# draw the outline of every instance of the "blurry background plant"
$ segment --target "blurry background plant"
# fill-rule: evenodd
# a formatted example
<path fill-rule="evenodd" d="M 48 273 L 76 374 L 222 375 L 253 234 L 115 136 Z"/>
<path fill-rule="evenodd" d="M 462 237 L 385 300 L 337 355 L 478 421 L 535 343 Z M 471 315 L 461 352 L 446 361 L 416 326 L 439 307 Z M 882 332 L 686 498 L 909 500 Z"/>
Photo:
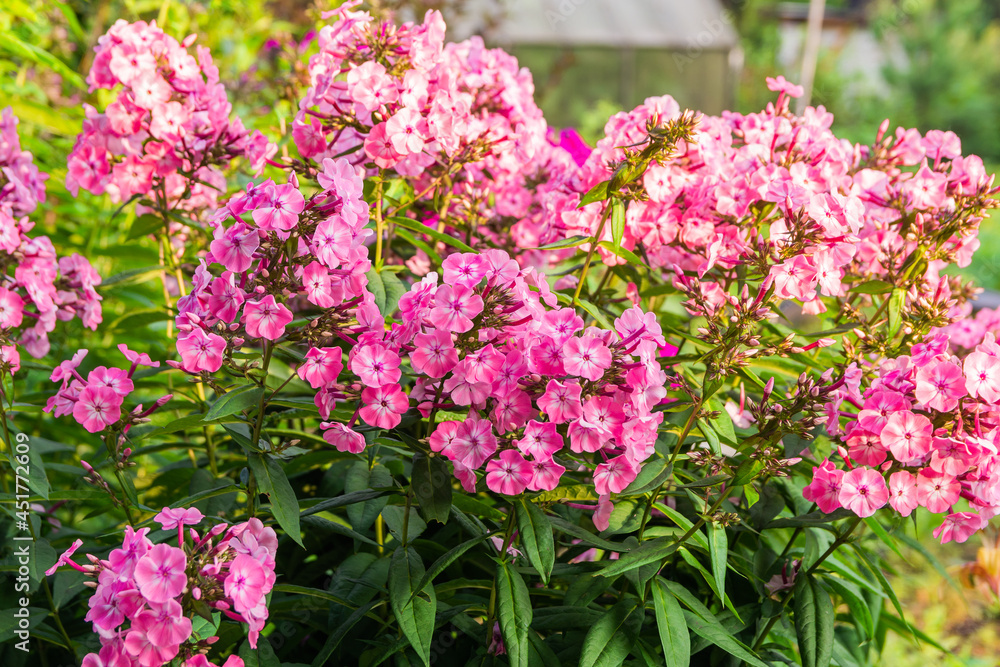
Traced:
<path fill-rule="evenodd" d="M 0 98 L 19 115 L 22 144 L 49 175 L 48 199 L 34 219 L 62 253 L 80 252 L 92 260 L 102 276 L 117 276 L 100 288 L 105 297 L 105 324 L 95 334 L 73 322 L 53 333 L 53 359 L 68 359 L 77 347 L 90 347 L 89 366 L 118 364 L 114 343 L 144 341 L 168 325 L 157 304 L 159 284 L 139 282 L 160 262 L 155 242 L 145 238 L 129 239 L 134 213 L 125 210 L 108 225 L 116 208 L 104 197 L 71 198 L 65 189 L 66 159 L 84 117 L 80 103 L 90 98 L 80 73 L 89 70 L 93 44 L 116 18 L 155 20 L 171 35 L 198 34 L 198 43 L 210 46 L 236 113 L 252 129 L 260 129 L 273 136 L 284 135 L 307 83 L 302 54 L 310 50 L 318 13 L 309 2 L 73 2 L 13 0 L 0 10 Z M 964 153 L 979 153 L 989 162 L 1000 161 L 998 43 L 998 9 L 986 0 L 873 2 L 865 14 L 878 41 L 906 58 L 884 70 L 884 86 L 874 93 L 857 90 L 856 81 L 838 69 L 833 51 L 822 54 L 813 99 L 835 113 L 837 134 L 869 143 L 888 108 L 894 125 L 955 130 L 962 137 Z M 945 561 L 937 570 L 913 568 L 915 560 L 890 556 L 899 573 L 894 579 L 916 621 L 954 651 L 956 664 L 993 665 L 1000 646 L 996 628 L 996 546 L 989 538 L 981 550 L 974 539 L 964 549 L 929 547 Z M 731 2 L 744 56 L 739 86 L 734 86 L 738 111 L 758 109 L 773 96 L 761 84 L 764 74 L 776 73 L 782 42 L 773 1 Z M 136 485 L 149 505 L 170 501 L 178 488 L 200 491 L 198 475 L 153 451 L 146 453 L 154 464 L 136 470 Z M 635 103 L 612 90 L 592 98 L 593 103 L 568 109 L 559 122 L 578 126 L 591 141 L 601 135 L 607 115 Z M 1000 234 L 985 226 L 980 236 L 984 244 L 968 273 L 987 286 L 1000 287 Z M 77 499 L 78 468 L 58 463 L 47 465 L 54 504 Z M 59 423 L 59 439 L 33 438 L 38 456 L 74 449 L 63 443 L 93 443 L 84 430 L 64 420 Z M 924 664 L 916 651 L 939 658 L 935 649 L 910 647 L 908 638 L 889 635 L 884 664 Z M 96 505 L 76 516 L 70 531 L 98 535 L 114 525 L 106 506 Z M 48 396 L 47 373 L 25 360 L 27 392 L 18 399 L 38 405 Z M 556 88 L 560 78 L 535 74 L 542 108 L 564 104 Z M 137 391 L 151 400 L 172 389 L 168 381 L 154 376 L 137 380 Z M 57 602 L 78 589 L 81 579 L 73 573 L 59 573 L 53 587 Z M 52 432 L 51 426 L 42 426 L 42 414 L 19 413 L 19 430 Z M 687 100 L 682 86 L 672 91 L 668 78 L 657 82 L 656 92 L 673 92 L 682 104 L 719 111 Z M 427 4 L 462 14 L 465 2 Z M 96 449 L 93 444 L 75 446 L 75 457 L 86 458 Z M 405 2 L 377 3 L 379 8 L 413 9 Z M 965 600 L 967 615 L 956 619 L 955 600 Z M 338 483 L 324 477 L 325 494 L 339 492 Z M 235 499 L 221 495 L 211 500 L 218 507 Z M 110 99 L 100 91 L 94 95 L 104 107 Z M 828 6 L 849 8 L 856 3 L 832 3 Z M 965 593 L 958 592 L 966 581 L 974 585 Z M 531 65 L 532 53 L 524 50 L 525 64 Z M 55 561 L 52 548 L 39 552 Z M 665 70 L 677 69 L 674 62 L 666 61 Z M 945 575 L 960 583 L 950 588 Z M 929 523 L 918 534 L 929 536 Z"/>

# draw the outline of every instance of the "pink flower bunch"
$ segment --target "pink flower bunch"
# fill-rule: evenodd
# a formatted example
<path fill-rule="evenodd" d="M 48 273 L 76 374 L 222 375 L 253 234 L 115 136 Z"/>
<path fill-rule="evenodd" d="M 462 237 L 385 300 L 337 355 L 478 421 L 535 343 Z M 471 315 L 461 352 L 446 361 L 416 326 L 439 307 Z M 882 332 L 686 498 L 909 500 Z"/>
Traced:
<path fill-rule="evenodd" d="M 388 332 L 381 323 L 360 336 L 347 361 L 362 385 L 360 418 L 379 429 L 395 427 L 413 399 L 423 417 L 432 419 L 442 410 L 463 415 L 440 422 L 428 439 L 430 447 L 453 462 L 456 476 L 468 491 L 476 486 L 478 470 L 484 470 L 487 488 L 506 495 L 556 488 L 570 458 L 577 458 L 574 468 L 598 455 L 602 461 L 593 472 L 597 491 L 604 496 L 626 489 L 651 454 L 663 414 L 652 410 L 665 396 L 666 376 L 659 364 L 659 348 L 665 343 L 655 316 L 633 307 L 616 320 L 612 331 L 587 326 L 571 307 L 559 307 L 544 278 L 531 269 L 522 269 L 503 250 L 453 254 L 444 261 L 441 284 L 436 274 L 429 274 L 400 299 L 398 321 Z M 343 450 L 361 452 L 365 440 L 348 425 L 327 423 L 326 439 Z M 397 383 L 406 365 L 417 377 L 408 399 Z"/>
<path fill-rule="evenodd" d="M 202 533 L 188 527 L 197 525 L 204 517 L 198 509 L 165 508 L 153 518 L 167 531 L 177 530 L 177 547 L 166 543 L 155 544 L 147 537 L 151 529 L 126 527 L 122 547 L 112 550 L 105 560 L 89 554 L 90 565 L 80 566 L 70 559 L 83 542 L 77 539 L 46 573 L 50 575 L 65 564 L 96 579 L 86 618 L 102 642 L 101 650 L 84 658 L 83 667 L 160 667 L 178 658 L 185 667 L 212 667 L 205 656 L 218 636 L 193 636 L 194 613 L 218 611 L 234 621 L 248 624 L 250 646 L 255 647 L 268 616 L 266 597 L 275 583 L 275 556 L 278 543 L 275 531 L 254 518 L 233 526 L 221 523 Z M 242 667 L 244 661 L 230 656 L 223 667 Z"/>
<path fill-rule="evenodd" d="M 10 107 L 6 107 L 0 115 L 0 219 L 28 215 L 36 209 L 38 204 L 45 201 L 45 191 L 44 182 L 49 176 L 38 169 L 30 152 L 22 150 L 17 129 L 18 120 Z"/>
<path fill-rule="evenodd" d="M 920 242 L 935 238 L 935 260 L 929 263 L 922 293 L 946 302 L 949 283 L 938 273 L 950 260 L 967 267 L 975 248 L 979 217 L 966 218 L 961 211 L 978 207 L 993 183 L 978 156 L 962 157 L 960 139 L 951 132 L 904 130 L 886 136 L 884 123 L 874 146 L 853 145 L 836 137 L 830 129 L 833 118 L 823 107 L 809 107 L 801 118 L 788 112 L 788 99 L 798 87 L 771 81 L 772 89 L 780 90 L 779 101 L 759 113 L 744 115 L 727 112 L 720 117 L 702 116 L 692 141 L 679 144 L 675 156 L 661 164 L 651 163 L 642 176 L 640 195 L 628 205 L 622 244 L 629 251 L 641 247 L 652 266 L 699 276 L 706 298 L 717 306 L 724 301 L 726 279 L 738 265 L 752 265 L 773 275 L 776 299 L 801 301 L 808 314 L 826 311 L 822 297 L 843 297 L 850 282 L 891 278 Z M 553 188 L 556 214 L 545 217 L 546 223 L 564 237 L 596 235 L 603 202 L 578 208 L 562 203 L 568 192 L 575 199 L 613 174 L 609 169 L 626 157 L 625 147 L 645 141 L 648 121 L 663 123 L 681 116 L 680 108 L 670 96 L 651 98 L 630 112 L 612 115 L 602 138 L 584 164 L 562 175 L 563 189 Z M 600 252 L 606 264 L 624 263 L 623 258 L 602 247 Z M 612 242 L 612 226 L 605 225 L 601 240 Z"/>
<path fill-rule="evenodd" d="M 363 145 L 356 159 L 409 176 L 416 176 L 439 161 L 446 163 L 477 162 L 488 155 L 511 162 L 530 157 L 534 147 L 545 143 L 545 123 L 532 98 L 533 88 L 528 71 L 518 69 L 515 59 L 502 51 L 485 49 L 477 37 L 460 44 L 444 44 L 445 26 L 439 11 L 429 10 L 422 24 L 379 22 L 366 12 L 353 11 L 361 1 L 353 0 L 324 16 L 337 19 L 321 29 L 318 38 L 319 52 L 310 59 L 309 70 L 311 82 L 293 126 L 293 134 L 302 156 L 320 161 Z"/>
<path fill-rule="evenodd" d="M 992 333 L 986 333 L 978 345 L 959 356 L 952 352 L 948 333 L 937 332 L 912 347 L 910 355 L 881 361 L 873 370 L 876 377 L 862 393 L 859 374 L 838 391 L 838 399 L 828 405 L 829 429 L 839 433 L 841 416 L 849 418 L 842 436 L 846 470 L 839 469 L 827 459 L 814 472 L 814 478 L 805 491 L 806 498 L 815 501 L 825 513 L 844 506 L 864 518 L 887 504 L 905 517 L 920 505 L 932 513 L 948 513 L 934 534 L 944 541 L 964 541 L 1000 512 L 1000 347 Z M 967 511 L 956 506 L 962 499 L 968 503 Z M 842 409 L 852 405 L 857 412 Z"/>
<path fill-rule="evenodd" d="M 30 153 L 22 150 L 16 128 L 17 120 L 8 107 L 0 116 L 0 368 L 12 374 L 20 369 L 19 343 L 32 357 L 40 358 L 49 352 L 48 334 L 54 330 L 57 321 L 67 321 L 78 315 L 85 326 L 95 330 L 102 319 L 101 298 L 95 288 L 102 280 L 89 262 L 78 253 L 59 258 L 50 239 L 45 236 L 28 236 L 34 225 L 27 217 L 45 198 L 44 182 L 49 176 L 39 172 Z"/>
<path fill-rule="evenodd" d="M 146 410 L 141 404 L 123 416 L 122 405 L 134 388 L 132 377 L 139 366 L 158 367 L 160 362 L 153 362 L 147 354 L 134 352 L 123 343 L 117 347 L 131 364 L 127 371 L 122 368 L 97 366 L 84 379 L 77 369 L 88 353 L 86 349 L 79 350 L 71 359 L 61 362 L 51 374 L 50 381 L 61 383 L 59 390 L 47 400 L 45 410 L 57 417 L 71 414 L 89 432 L 96 433 L 115 425 L 121 425 L 124 433 L 132 424 L 141 423 L 148 415 L 168 402 L 172 395 L 164 396 Z"/>
<path fill-rule="evenodd" d="M 373 297 L 365 288 L 370 267 L 367 245 L 368 206 L 362 198 L 363 183 L 355 167 L 344 159 L 325 159 L 318 179 L 322 190 L 306 199 L 293 172 L 287 184 L 251 183 L 213 216 L 214 238 L 194 277 L 192 293 L 178 301 L 178 349 L 183 370 L 196 374 L 217 371 L 232 352 L 248 340 L 275 341 L 288 334 L 296 338 L 321 339 L 347 327 L 353 307 Z M 290 331 L 294 311 L 319 311 L 322 315 Z"/>
<path fill-rule="evenodd" d="M 233 157 L 245 155 L 258 173 L 277 148 L 257 132 L 251 137 L 238 118 L 230 119 L 231 106 L 207 47 L 197 47 L 195 56 L 189 53 L 194 35 L 180 43 L 153 23 L 117 21 L 99 40 L 88 81 L 92 89 L 119 89 L 115 100 L 101 113 L 85 104 L 87 119 L 68 160 L 67 188 L 75 194 L 81 187 L 93 194 L 108 193 L 116 203 L 154 191 L 174 208 L 193 210 L 208 207 L 214 208 L 219 191 L 225 191 L 225 179 L 219 167 L 228 165 Z"/>

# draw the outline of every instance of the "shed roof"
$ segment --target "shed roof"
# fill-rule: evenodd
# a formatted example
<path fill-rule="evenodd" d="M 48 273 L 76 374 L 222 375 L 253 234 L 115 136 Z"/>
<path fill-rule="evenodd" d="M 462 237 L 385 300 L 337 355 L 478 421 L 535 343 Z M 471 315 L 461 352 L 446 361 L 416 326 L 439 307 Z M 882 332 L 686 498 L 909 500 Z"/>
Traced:
<path fill-rule="evenodd" d="M 599 46 L 617 48 L 631 48 L 727 50 L 737 45 L 738 37 L 734 27 L 732 14 L 716 0 L 471 0 L 463 8 L 462 16 L 452 19 L 450 27 L 455 39 L 463 39 L 473 34 L 481 34 L 489 43 L 501 45 Z"/>

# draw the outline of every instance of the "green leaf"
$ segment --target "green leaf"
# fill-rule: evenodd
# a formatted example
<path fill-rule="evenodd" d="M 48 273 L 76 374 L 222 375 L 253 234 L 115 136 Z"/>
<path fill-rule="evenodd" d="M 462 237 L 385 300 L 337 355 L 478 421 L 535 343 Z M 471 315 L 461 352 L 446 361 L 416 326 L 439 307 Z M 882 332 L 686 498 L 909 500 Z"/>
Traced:
<path fill-rule="evenodd" d="M 616 255 L 625 259 L 629 262 L 634 265 L 642 266 L 648 269 L 650 268 L 643 260 L 634 253 L 622 247 L 615 247 L 611 242 L 605 241 L 600 241 L 598 245 Z"/>
<path fill-rule="evenodd" d="M 645 461 L 635 480 L 619 495 L 626 496 L 644 495 L 657 489 L 671 477 L 672 468 L 663 457 Z"/>
<path fill-rule="evenodd" d="M 708 406 L 710 410 L 720 413 L 718 417 L 710 420 L 714 431 L 718 434 L 720 441 L 735 447 L 738 443 L 736 439 L 733 422 L 731 417 L 722 402 L 716 397 L 711 397 L 708 402 Z"/>
<path fill-rule="evenodd" d="M 129 230 L 126 240 L 131 240 L 154 234 L 162 230 L 164 225 L 162 217 L 147 213 L 136 217 L 133 222 Z"/>
<path fill-rule="evenodd" d="M 906 292 L 903 288 L 894 288 L 890 298 L 888 309 L 889 313 L 889 339 L 891 340 L 898 332 L 902 323 L 902 311 L 905 304 Z"/>
<path fill-rule="evenodd" d="M 505 562 L 499 562 L 496 571 L 497 615 L 510 667 L 527 667 L 529 654 L 528 639 L 532 617 L 532 607 L 527 587 L 520 574 Z"/>
<path fill-rule="evenodd" d="M 604 200 L 608 198 L 608 188 L 610 181 L 603 181 L 597 184 L 582 196 L 578 208 L 581 208 L 591 203 Z"/>
<path fill-rule="evenodd" d="M 873 516 L 864 518 L 865 524 L 871 529 L 885 545 L 889 547 L 898 557 L 904 561 L 906 560 L 893 539 L 877 519 Z"/>
<path fill-rule="evenodd" d="M 245 641 L 240 647 L 237 655 L 243 660 L 245 667 L 281 667 L 281 661 L 276 656 L 269 640 L 265 636 L 258 639 L 256 649 L 250 646 L 249 641 Z"/>
<path fill-rule="evenodd" d="M 272 514 L 289 537 L 299 545 L 303 546 L 301 534 L 298 501 L 284 472 L 277 460 L 269 454 L 249 454 L 248 459 L 249 466 L 254 474 L 259 492 L 269 496 L 271 504 Z"/>
<path fill-rule="evenodd" d="M 589 236 L 576 235 L 571 237 L 554 242 L 541 246 L 533 248 L 526 248 L 526 250 L 538 250 L 561 249 L 576 247 L 593 241 L 593 237 Z"/>
<path fill-rule="evenodd" d="M 515 506 L 520 541 L 529 560 L 541 577 L 542 581 L 547 584 L 554 564 L 555 550 L 552 525 L 543 511 L 535 504 L 522 496 Z"/>
<path fill-rule="evenodd" d="M 382 510 L 382 516 L 386 526 L 395 539 L 402 543 L 409 543 L 416 539 L 426 530 L 427 526 L 415 508 L 398 505 L 390 505 Z M 406 531 L 406 540 L 403 539 L 403 531 L 405 525 Z"/>
<path fill-rule="evenodd" d="M 611 561 L 600 573 L 605 577 L 613 577 L 643 566 L 660 561 L 676 551 L 678 545 L 669 536 L 645 541 L 637 548 L 623 555 L 617 561 Z"/>
<path fill-rule="evenodd" d="M 443 524 L 447 523 L 450 513 L 452 498 L 452 478 L 444 458 L 440 456 L 428 456 L 421 451 L 413 455 L 411 488 L 418 503 L 421 516 L 427 521 L 435 520 Z"/>
<path fill-rule="evenodd" d="M 556 515 L 552 515 L 547 517 L 555 529 L 578 539 L 594 547 L 608 551 L 619 552 L 624 552 L 629 550 L 628 546 L 621 543 L 611 542 L 592 533 L 580 526 L 570 522 Z"/>
<path fill-rule="evenodd" d="M 612 207 L 611 220 L 612 240 L 614 248 L 620 249 L 625 227 L 626 208 L 625 203 L 621 200 L 617 198 L 613 200 Z"/>
<path fill-rule="evenodd" d="M 264 388 L 251 384 L 247 384 L 228 392 L 219 397 L 201 420 L 205 423 L 227 417 L 247 409 L 258 407 Z"/>
<path fill-rule="evenodd" d="M 682 585 L 659 577 L 657 581 L 662 582 L 673 594 L 681 602 L 692 611 L 684 613 L 687 622 L 688 628 L 697 635 L 707 640 L 734 656 L 755 667 L 769 667 L 766 663 L 756 657 L 748 647 L 738 640 L 723 626 L 712 612 L 695 596 Z"/>
<path fill-rule="evenodd" d="M 403 217 L 390 217 L 388 220 L 397 225 L 425 235 L 435 240 L 446 244 L 465 252 L 475 252 L 475 250 L 454 236 L 440 232 L 433 228 L 418 221 Z"/>
<path fill-rule="evenodd" d="M 8 30 L 3 30 L 0 34 L 0 48 L 15 56 L 49 68 L 61 75 L 65 82 L 79 89 L 86 88 L 86 84 L 80 75 L 54 55 L 39 47 L 21 40 Z"/>
<path fill-rule="evenodd" d="M 728 550 L 728 538 L 724 527 L 709 522 L 706 526 L 712 570 L 720 599 L 725 599 L 725 584 Z"/>
<path fill-rule="evenodd" d="M 667 667 L 687 667 L 690 662 L 690 637 L 683 611 L 676 599 L 661 579 L 657 578 L 652 585 L 653 600 L 657 623 L 665 660 Z"/>
<path fill-rule="evenodd" d="M 797 639 L 803 667 L 828 667 L 832 660 L 835 612 L 830 596 L 811 575 L 800 574 L 794 589 L 794 617 Z"/>
<path fill-rule="evenodd" d="M 389 574 L 389 593 L 391 607 L 400 629 L 424 664 L 429 667 L 431 644 L 433 635 L 437 601 L 433 586 L 420 589 L 414 586 L 424 576 L 424 566 L 418 554 L 410 547 L 399 546 L 393 554 Z"/>
<path fill-rule="evenodd" d="M 872 295 L 877 294 L 884 294 L 892 291 L 894 287 L 892 283 L 879 280 L 869 280 L 852 287 L 848 291 L 852 293 L 868 294 Z"/>
<path fill-rule="evenodd" d="M 637 637 L 643 621 L 644 607 L 633 597 L 618 602 L 601 617 L 588 632 L 584 639 L 581 654 L 580 667 L 619 667 L 627 657 Z"/>
<path fill-rule="evenodd" d="M 495 532 L 482 534 L 469 539 L 453 548 L 438 558 L 425 573 L 422 577 L 419 583 L 414 589 L 414 595 L 425 588 L 430 583 L 449 566 L 470 549 L 495 534 Z"/>
<path fill-rule="evenodd" d="M 847 604 L 856 627 L 860 628 L 870 640 L 875 637 L 874 621 L 868 604 L 859 588 L 855 584 L 837 577 L 827 577 L 823 580 L 823 584 L 831 588 Z"/>
<path fill-rule="evenodd" d="M 338 624 L 336 629 L 327 639 L 322 648 L 311 663 L 312 667 L 320 667 L 324 665 L 343 639 L 354 626 L 370 611 L 382 602 L 375 600 L 369 602 L 355 610 L 342 622 Z"/>
<path fill-rule="evenodd" d="M 98 289 L 104 290 L 113 286 L 122 286 L 141 283 L 147 278 L 155 274 L 161 274 L 165 268 L 161 266 L 150 266 L 124 271 L 104 279 L 103 279 Z"/>
<path fill-rule="evenodd" d="M 392 475 L 386 467 L 377 463 L 370 469 L 366 461 L 356 461 L 349 469 L 345 478 L 345 485 L 344 489 L 346 493 L 358 492 L 374 488 L 384 488 L 392 485 Z M 361 503 L 352 504 L 347 507 L 347 516 L 353 528 L 361 532 L 367 531 L 385 507 L 388 501 L 387 497 L 377 497 Z"/>
<path fill-rule="evenodd" d="M 381 272 L 371 269 L 367 274 L 368 283 L 367 288 L 373 295 L 375 304 L 383 317 L 389 317 L 395 311 L 401 296 L 406 293 L 407 288 L 393 272 L 385 270 Z"/>

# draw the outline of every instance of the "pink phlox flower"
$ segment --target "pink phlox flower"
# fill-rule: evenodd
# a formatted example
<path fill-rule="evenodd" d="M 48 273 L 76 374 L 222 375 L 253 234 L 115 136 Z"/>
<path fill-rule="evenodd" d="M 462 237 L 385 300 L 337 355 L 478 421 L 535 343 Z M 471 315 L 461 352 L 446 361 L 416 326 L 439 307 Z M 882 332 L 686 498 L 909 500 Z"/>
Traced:
<path fill-rule="evenodd" d="M 985 518 L 974 512 L 960 512 L 950 514 L 945 518 L 941 525 L 934 529 L 933 534 L 935 538 L 939 538 L 942 544 L 954 541 L 960 543 L 964 543 L 974 534 L 985 527 L 988 522 Z"/>
<path fill-rule="evenodd" d="M 205 332 L 202 328 L 197 327 L 188 332 L 179 336 L 176 345 L 182 361 L 182 367 L 186 372 L 195 373 L 204 371 L 215 372 L 223 365 L 223 354 L 227 346 L 225 339 L 215 334 Z"/>
<path fill-rule="evenodd" d="M 470 418 L 458 425 L 456 434 L 450 449 L 456 460 L 472 470 L 478 469 L 497 450 L 497 440 L 490 421 L 476 418 Z"/>
<path fill-rule="evenodd" d="M 490 268 L 483 257 L 475 253 L 456 253 L 447 257 L 442 264 L 444 284 L 462 286 L 471 288 L 477 286 Z"/>
<path fill-rule="evenodd" d="M 788 81 L 781 74 L 777 77 L 766 77 L 766 83 L 769 90 L 786 94 L 790 97 L 795 98 L 801 97 L 805 92 L 803 86 L 794 84 Z"/>
<path fill-rule="evenodd" d="M 446 284 L 439 287 L 435 294 L 434 301 L 435 305 L 430 314 L 430 321 L 437 328 L 457 333 L 463 333 L 469 331 L 473 325 L 472 319 L 482 312 L 484 304 L 482 299 L 479 295 L 474 293 L 470 287 L 462 285 L 451 286 Z"/>
<path fill-rule="evenodd" d="M 600 380 L 606 370 L 611 367 L 612 361 L 611 351 L 600 339 L 594 336 L 574 337 L 568 339 L 563 346 L 563 363 L 567 373 L 595 381 Z"/>
<path fill-rule="evenodd" d="M 123 576 L 131 577 L 139 559 L 146 554 L 153 545 L 147 536 L 150 531 L 150 527 L 144 527 L 136 531 L 130 526 L 126 526 L 121 548 L 112 550 L 108 556 L 108 560 L 112 568 Z"/>
<path fill-rule="evenodd" d="M 157 544 L 138 560 L 134 573 L 134 578 L 141 594 L 148 600 L 155 603 L 162 603 L 179 595 L 185 590 L 187 582 L 186 570 L 187 560 L 185 554 L 181 549 L 164 544 Z"/>
<path fill-rule="evenodd" d="M 561 476 L 565 473 L 566 468 L 551 459 L 535 459 L 531 464 L 533 473 L 531 480 L 528 484 L 528 489 L 534 491 L 551 491 L 558 487 Z"/>
<path fill-rule="evenodd" d="M 273 341 L 284 335 L 286 325 L 292 321 L 293 316 L 290 310 L 283 304 L 277 303 L 273 295 L 268 294 L 261 299 L 254 301 L 247 301 L 244 307 L 243 319 L 248 334 L 255 338 L 263 338 Z"/>
<path fill-rule="evenodd" d="M 898 471 L 889 476 L 889 505 L 904 517 L 908 517 L 918 505 L 915 476 L 905 471 Z"/>
<path fill-rule="evenodd" d="M 598 465 L 594 473 L 594 480 L 595 488 L 599 494 L 620 493 L 625 490 L 637 476 L 638 470 L 623 456 L 618 456 Z"/>
<path fill-rule="evenodd" d="M 885 505 L 889 497 L 889 492 L 884 479 L 880 473 L 873 469 L 860 467 L 846 472 L 843 477 L 838 497 L 839 503 L 859 516 L 863 518 L 870 516 L 877 510 Z"/>
<path fill-rule="evenodd" d="M 212 281 L 209 288 L 210 295 L 207 300 L 207 305 L 213 316 L 224 322 L 233 322 L 245 300 L 245 292 L 236 285 L 235 276 L 232 272 L 227 270 L 223 274 Z"/>
<path fill-rule="evenodd" d="M 134 385 L 128 374 L 125 370 L 117 368 L 108 368 L 100 365 L 88 374 L 87 383 L 90 386 L 103 386 L 113 390 L 124 399 L 133 391 Z"/>
<path fill-rule="evenodd" d="M 582 415 L 581 395 L 582 389 L 578 382 L 569 379 L 564 383 L 553 379 L 548 381 L 545 392 L 537 401 L 538 408 L 554 423 L 563 423 L 578 418 Z"/>
<path fill-rule="evenodd" d="M 197 525 L 205 516 L 196 508 L 171 508 L 165 507 L 154 517 L 154 521 L 160 523 L 164 530 L 172 530 L 180 526 L 189 525 Z"/>
<path fill-rule="evenodd" d="M 362 391 L 361 398 L 363 406 L 359 411 L 360 417 L 367 423 L 378 428 L 389 429 L 396 427 L 401 421 L 401 417 L 409 408 L 409 398 L 398 384 L 389 384 L 378 387 L 367 387 Z"/>
<path fill-rule="evenodd" d="M 75 553 L 83 543 L 81 539 L 76 539 L 67 550 L 60 555 L 57 560 L 45 573 L 46 576 L 51 576 L 61 566 L 65 564 L 73 566 L 76 570 L 80 568 L 71 559 Z"/>
<path fill-rule="evenodd" d="M 467 378 L 471 381 L 478 383 L 491 383 L 505 362 L 505 358 L 503 354 L 495 349 L 491 343 L 474 352 L 467 354 L 464 360 L 464 366 Z"/>
<path fill-rule="evenodd" d="M 490 460 L 486 468 L 486 479 L 487 485 L 492 491 L 506 495 L 517 495 L 523 492 L 531 481 L 533 474 L 532 467 L 517 450 L 509 449 L 501 452 L 499 457 Z"/>
<path fill-rule="evenodd" d="M 952 476 L 939 473 L 926 467 L 917 473 L 916 490 L 918 502 L 932 513 L 941 513 L 946 511 L 959 500 L 961 492 L 961 483 Z"/>
<path fill-rule="evenodd" d="M 262 229 L 286 232 L 294 228 L 298 223 L 298 216 L 304 209 L 304 196 L 292 183 L 280 185 L 275 184 L 268 186 L 265 190 L 267 198 L 263 205 L 255 209 L 252 214 L 254 222 Z"/>
<path fill-rule="evenodd" d="M 524 427 L 523 436 L 516 443 L 518 448 L 526 455 L 538 460 L 550 460 L 564 445 L 563 438 L 558 432 L 556 424 L 548 422 L 540 422 L 532 420 Z"/>
<path fill-rule="evenodd" d="M 318 348 L 312 347 L 307 353 L 304 361 L 296 370 L 297 376 L 308 383 L 314 389 L 335 384 L 343 369 L 342 352 L 340 348 L 332 347 Z"/>
<path fill-rule="evenodd" d="M 824 459 L 820 466 L 813 468 L 813 480 L 803 490 L 803 497 L 807 500 L 815 502 L 824 513 L 830 513 L 841 507 L 839 496 L 845 472 L 839 469 L 828 459 Z"/>
<path fill-rule="evenodd" d="M 160 361 L 153 362 L 147 353 L 143 353 L 135 352 L 129 349 L 126 344 L 123 343 L 118 345 L 118 349 L 126 358 L 130 362 L 135 366 L 146 366 L 155 368 L 160 366 Z"/>
<path fill-rule="evenodd" d="M 122 396 L 113 389 L 103 385 L 87 385 L 80 392 L 73 410 L 74 418 L 89 432 L 96 433 L 119 420 L 121 416 Z"/>
<path fill-rule="evenodd" d="M 401 379 L 400 358 L 397 353 L 380 344 L 369 344 L 354 348 L 351 353 L 350 368 L 361 380 L 367 387 L 377 387 L 396 383 Z"/>
<path fill-rule="evenodd" d="M 960 367 L 949 361 L 940 361 L 917 369 L 915 395 L 918 401 L 928 408 L 947 413 L 957 407 L 960 399 L 967 395 L 966 386 L 966 379 Z"/>
<path fill-rule="evenodd" d="M 327 423 L 328 428 L 323 433 L 324 440 L 332 445 L 340 451 L 360 454 L 366 447 L 365 437 L 343 424 L 338 422 L 332 423 Z"/>
<path fill-rule="evenodd" d="M 890 415 L 880 435 L 882 445 L 888 449 L 899 462 L 906 464 L 920 460 L 930 451 L 932 439 L 933 425 L 927 417 L 912 412 L 908 410 L 903 410 Z"/>
<path fill-rule="evenodd" d="M 239 554 L 230 564 L 228 573 L 224 582 L 224 591 L 227 597 L 233 601 L 234 609 L 241 613 L 248 611 L 259 605 L 265 593 L 266 576 L 264 567 L 257 559 L 245 554 Z"/>
<path fill-rule="evenodd" d="M 882 429 L 886 423 L 890 415 L 897 412 L 910 409 L 911 405 L 901 393 L 888 390 L 876 390 L 864 401 L 863 408 L 858 414 L 858 422 L 862 428 L 873 433 L 881 433 Z"/>
<path fill-rule="evenodd" d="M 451 335 L 448 331 L 436 330 L 430 333 L 422 333 L 415 335 L 413 343 L 416 349 L 408 355 L 414 370 L 433 378 L 441 378 L 455 367 L 459 361 L 458 353 L 453 344 Z"/>
<path fill-rule="evenodd" d="M 153 603 L 148 610 L 140 612 L 133 622 L 133 627 L 143 631 L 151 643 L 155 646 L 162 649 L 175 649 L 190 637 L 192 630 L 192 620 L 183 615 L 183 609 L 177 601 L 170 599 L 160 604 Z"/>

